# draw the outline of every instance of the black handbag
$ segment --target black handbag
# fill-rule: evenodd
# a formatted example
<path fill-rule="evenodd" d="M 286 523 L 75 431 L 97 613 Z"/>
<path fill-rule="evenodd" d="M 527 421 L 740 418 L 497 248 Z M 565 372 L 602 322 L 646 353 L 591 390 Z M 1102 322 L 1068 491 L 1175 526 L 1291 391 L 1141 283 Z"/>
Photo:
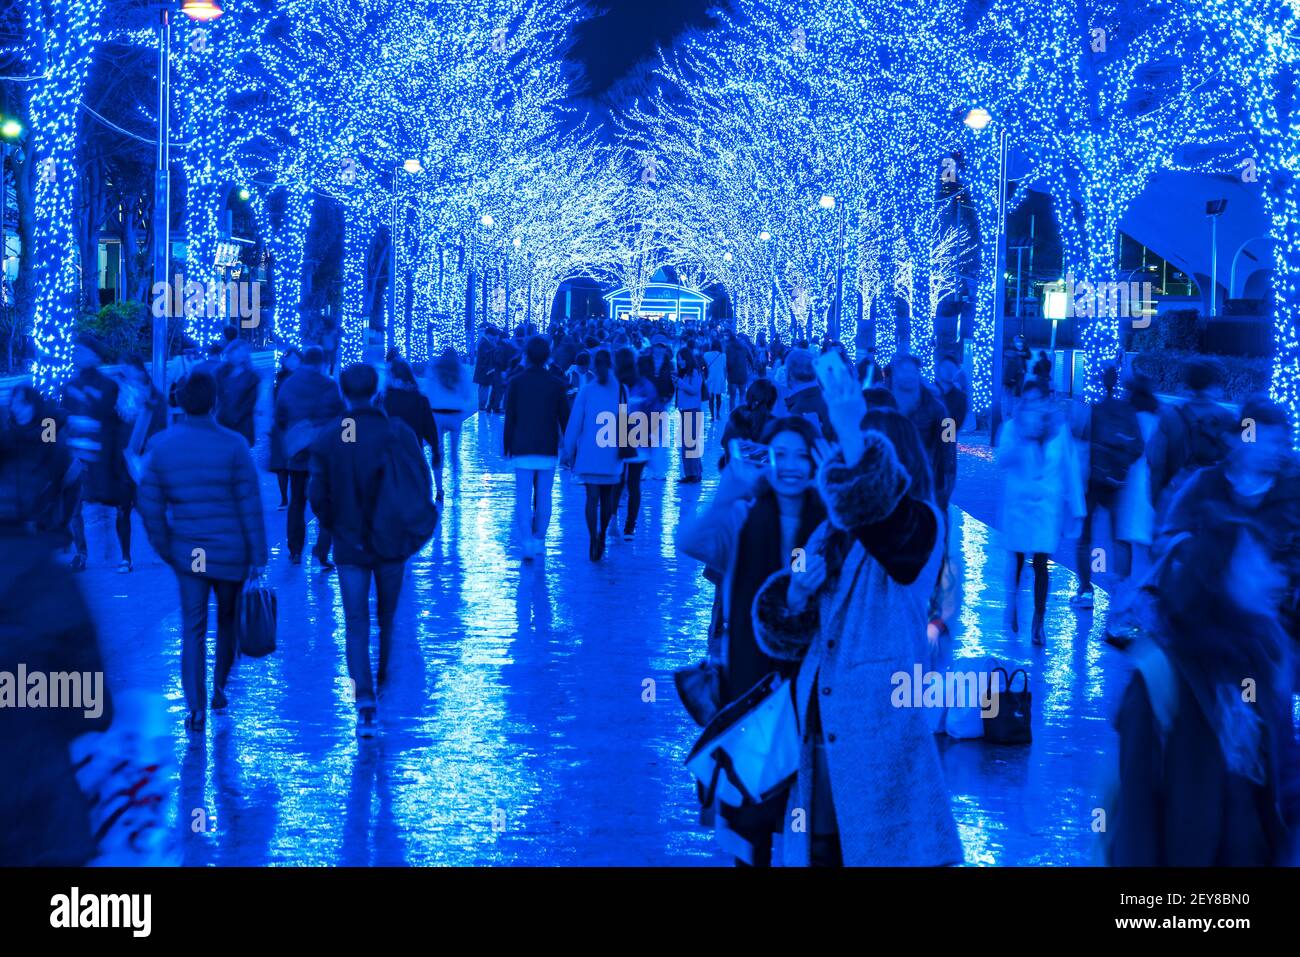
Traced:
<path fill-rule="evenodd" d="M 617 449 L 618 459 L 625 460 L 636 458 L 638 449 L 636 447 L 627 442 L 619 441 L 617 445 Z M 619 392 L 620 410 L 620 415 L 625 415 L 628 402 L 628 394 L 624 385 L 620 384 Z"/>
<path fill-rule="evenodd" d="M 260 577 L 246 582 L 240 596 L 237 612 L 237 627 L 238 647 L 241 654 L 254 658 L 265 657 L 276 650 L 277 613 L 277 597 L 274 589 L 265 583 L 264 579 Z"/>
<path fill-rule="evenodd" d="M 1003 744 L 1023 744 L 1031 742 L 1031 706 L 1032 700 L 1027 673 L 1022 669 L 1017 669 L 1009 675 L 1004 668 L 995 668 L 992 674 L 1002 676 L 1002 686 L 996 698 L 998 705 L 996 714 L 983 713 L 983 739 L 988 742 Z M 1016 692 L 1011 688 L 1016 674 L 1024 677 L 1023 690 Z"/>
<path fill-rule="evenodd" d="M 702 660 L 692 666 L 674 671 L 673 680 L 679 698 L 696 724 L 704 728 L 716 716 L 721 704 L 721 669 L 717 663 L 707 660 Z"/>

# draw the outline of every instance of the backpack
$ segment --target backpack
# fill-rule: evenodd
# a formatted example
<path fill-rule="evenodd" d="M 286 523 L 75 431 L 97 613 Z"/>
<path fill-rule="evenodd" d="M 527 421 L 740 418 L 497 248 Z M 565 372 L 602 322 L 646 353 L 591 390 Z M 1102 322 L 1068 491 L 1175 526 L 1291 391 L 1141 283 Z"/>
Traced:
<path fill-rule="evenodd" d="M 381 464 L 367 544 L 380 559 L 386 561 L 404 561 L 419 551 L 434 533 L 440 516 L 439 509 L 432 499 L 430 473 L 422 455 L 414 456 L 405 447 L 403 429 L 392 423 L 381 456 Z"/>
<path fill-rule="evenodd" d="M 1130 467 L 1143 453 L 1145 445 L 1136 412 L 1132 406 L 1118 399 L 1107 399 L 1096 404 L 1092 409 L 1091 424 L 1090 482 L 1103 487 L 1118 488 L 1123 485 Z"/>
<path fill-rule="evenodd" d="M 1190 469 L 1215 465 L 1227 458 L 1228 442 L 1218 420 L 1212 415 L 1199 413 L 1190 403 L 1175 407 L 1186 426 L 1188 440 L 1186 464 Z"/>

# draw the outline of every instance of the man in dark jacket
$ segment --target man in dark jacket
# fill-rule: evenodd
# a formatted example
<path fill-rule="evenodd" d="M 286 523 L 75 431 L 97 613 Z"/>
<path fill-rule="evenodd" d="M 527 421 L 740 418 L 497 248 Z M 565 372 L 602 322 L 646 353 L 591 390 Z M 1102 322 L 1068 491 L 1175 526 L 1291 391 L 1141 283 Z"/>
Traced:
<path fill-rule="evenodd" d="M 552 489 L 561 436 L 567 426 L 569 409 L 565 382 L 545 369 L 550 353 L 549 343 L 543 337 L 535 336 L 525 345 L 527 367 L 510 381 L 506 394 L 503 444 L 505 454 L 515 468 L 516 480 L 515 510 L 517 530 L 525 561 L 530 561 L 542 551 L 551 512 Z"/>
<path fill-rule="evenodd" d="M 382 687 L 386 678 L 394 620 L 403 579 L 405 561 L 386 561 L 374 552 L 369 535 L 375 513 L 386 450 L 393 440 L 427 472 L 417 437 L 403 421 L 390 417 L 373 404 L 379 376 L 371 365 L 355 364 L 344 370 L 339 380 L 348 405 L 345 413 L 322 429 L 310 449 L 311 477 L 309 489 L 312 510 L 333 536 L 345 622 L 347 664 L 355 690 L 358 736 L 369 737 L 376 733 L 376 698 L 370 659 L 370 628 L 369 597 L 372 578 L 375 583 L 379 632 L 378 682 Z"/>
<path fill-rule="evenodd" d="M 494 360 L 496 329 L 489 325 L 484 330 L 478 344 L 476 353 L 473 380 L 479 389 L 478 407 L 480 411 L 487 411 L 489 407 L 490 392 L 494 373 Z"/>
<path fill-rule="evenodd" d="M 178 576 L 182 617 L 182 684 L 189 712 L 187 727 L 200 730 L 205 723 L 206 651 L 209 593 L 215 591 L 217 603 L 217 645 L 212 710 L 226 707 L 224 687 L 235 656 L 235 621 L 237 602 L 243 582 L 267 564 L 267 546 L 258 478 L 251 454 L 243 439 L 215 422 L 216 384 L 206 373 L 192 373 L 178 395 L 186 418 L 155 438 L 138 491 L 139 507 L 151 544 Z"/>
<path fill-rule="evenodd" d="M 729 406 L 733 410 L 741 405 L 746 393 L 746 387 L 750 377 L 750 356 L 744 345 L 733 333 L 728 339 L 725 349 L 726 359 L 726 371 L 729 389 Z"/>
<path fill-rule="evenodd" d="M 224 350 L 224 362 L 215 376 L 218 387 L 217 423 L 243 436 L 250 449 L 255 443 L 254 414 L 260 387 L 260 378 L 252 368 L 251 347 L 246 340 L 236 340 L 229 343 Z"/>
<path fill-rule="evenodd" d="M 830 428 L 827 405 L 817 380 L 813 357 L 809 351 L 801 349 L 791 349 L 786 358 L 786 370 L 789 392 L 785 401 L 788 414 L 807 418 L 813 421 L 821 435 L 829 440 L 833 437 Z"/>
<path fill-rule="evenodd" d="M 321 348 L 313 346 L 304 351 L 301 365 L 282 385 L 276 401 L 275 424 L 282 434 L 290 477 L 290 500 L 287 528 L 290 561 L 295 564 L 300 562 L 306 538 L 305 512 L 308 498 L 307 491 L 311 444 L 319 430 L 342 412 L 344 407 L 336 382 L 323 373 L 325 358 Z M 329 561 L 331 540 L 329 531 L 322 525 L 312 554 L 326 571 L 334 566 Z"/>

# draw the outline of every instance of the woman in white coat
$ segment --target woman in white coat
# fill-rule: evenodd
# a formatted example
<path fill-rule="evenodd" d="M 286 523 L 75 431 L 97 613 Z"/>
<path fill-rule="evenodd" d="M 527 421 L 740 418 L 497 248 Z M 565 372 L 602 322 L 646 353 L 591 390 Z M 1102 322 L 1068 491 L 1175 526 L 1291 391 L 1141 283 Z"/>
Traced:
<path fill-rule="evenodd" d="M 1034 613 L 1031 638 L 1036 645 L 1045 644 L 1044 620 L 1048 590 L 1048 558 L 1057 549 L 1064 534 L 1076 534 L 1086 512 L 1079 456 L 1069 429 L 1053 409 L 1041 383 L 1026 382 L 1013 418 L 1004 425 L 999 435 L 995 458 L 1004 475 L 1000 528 L 1004 543 L 1012 556 L 1013 566 L 1006 621 L 1013 632 L 1018 632 L 1017 594 L 1026 557 L 1031 556 L 1034 573 Z"/>

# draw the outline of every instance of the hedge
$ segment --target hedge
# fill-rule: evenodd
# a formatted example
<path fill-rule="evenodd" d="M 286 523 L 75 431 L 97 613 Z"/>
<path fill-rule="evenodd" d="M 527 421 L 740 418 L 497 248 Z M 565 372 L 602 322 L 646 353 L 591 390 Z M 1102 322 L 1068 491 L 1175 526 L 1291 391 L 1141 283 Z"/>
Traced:
<path fill-rule="evenodd" d="M 1166 351 L 1162 352 L 1144 352 L 1134 357 L 1132 363 L 1134 370 L 1150 377 L 1153 381 L 1155 392 L 1169 394 L 1185 394 L 1184 370 L 1191 361 L 1210 361 L 1219 367 L 1224 400 L 1239 402 L 1253 394 L 1268 391 L 1271 375 L 1271 360 L 1266 357 L 1211 356 L 1189 351 Z"/>

